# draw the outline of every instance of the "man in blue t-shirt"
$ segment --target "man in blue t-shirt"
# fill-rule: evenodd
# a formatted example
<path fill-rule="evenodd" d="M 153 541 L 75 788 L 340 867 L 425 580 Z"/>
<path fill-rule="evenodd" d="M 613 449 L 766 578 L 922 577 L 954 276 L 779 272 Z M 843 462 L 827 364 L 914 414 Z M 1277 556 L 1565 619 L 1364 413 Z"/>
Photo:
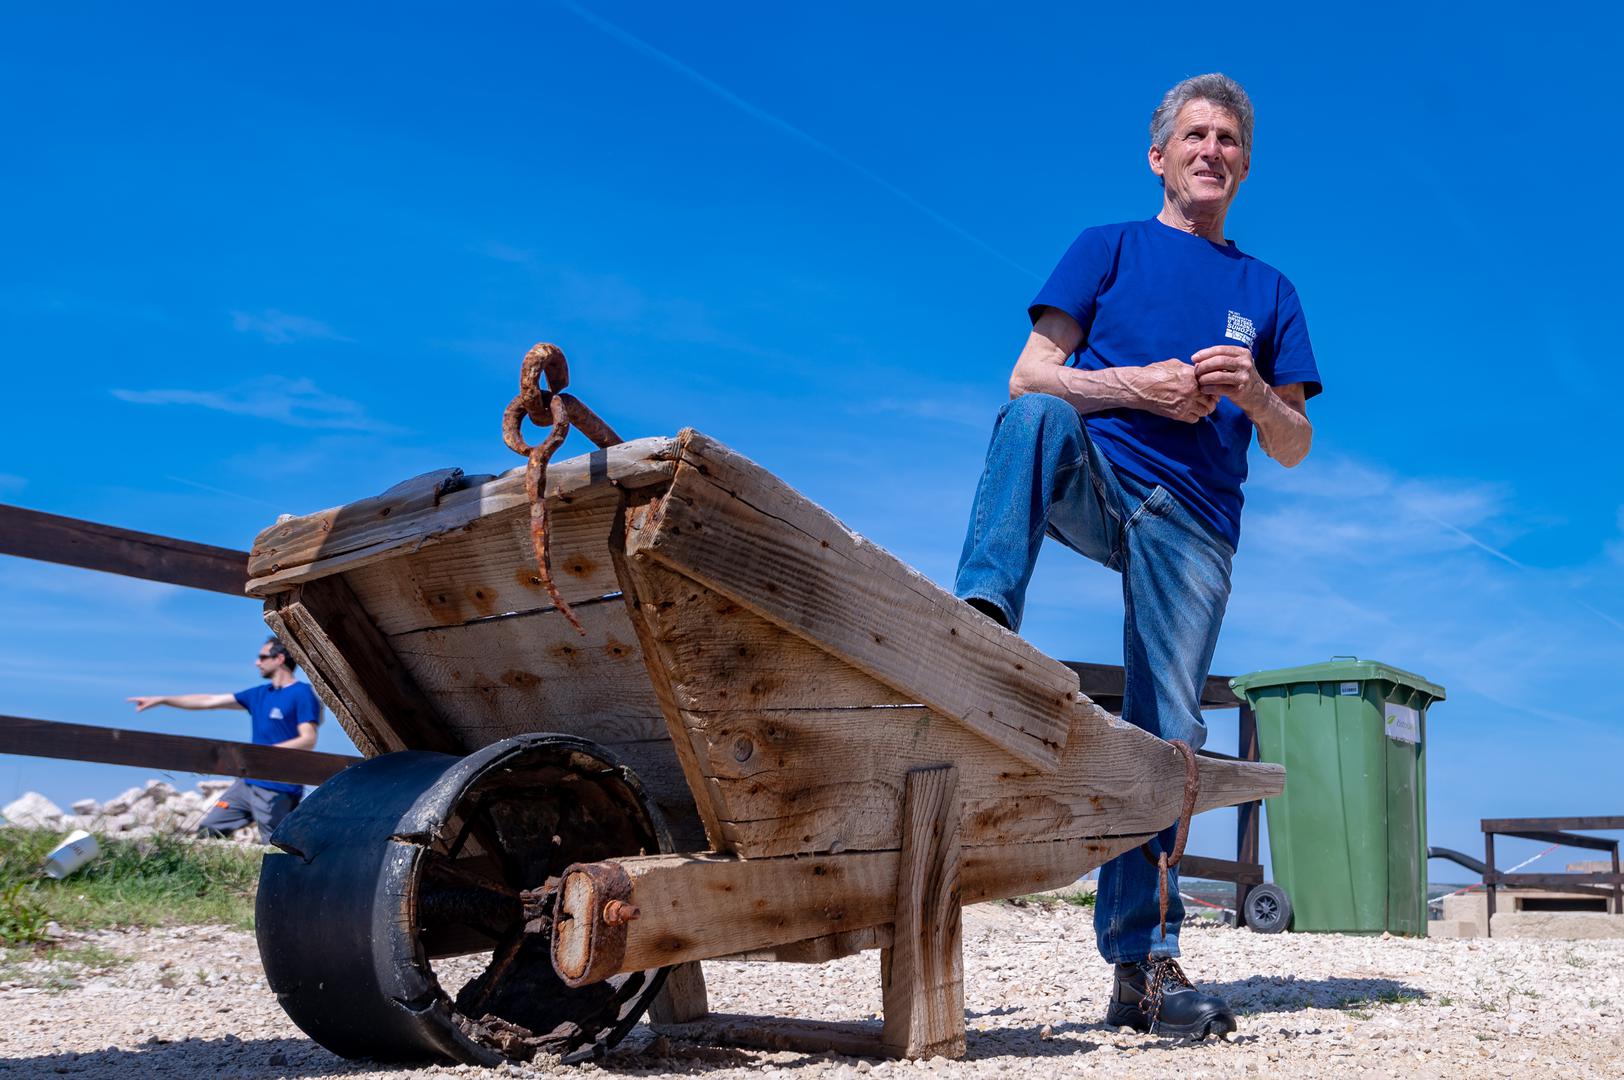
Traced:
<path fill-rule="evenodd" d="M 192 694 L 131 697 L 137 712 L 162 704 L 190 710 L 233 708 L 247 709 L 251 718 L 251 739 L 254 744 L 296 749 L 314 749 L 323 708 L 309 685 L 295 681 L 296 663 L 278 638 L 271 636 L 260 649 L 255 660 L 260 676 L 267 682 L 233 694 Z M 199 835 L 220 837 L 255 822 L 262 841 L 267 843 L 278 824 L 299 804 L 304 791 L 302 785 L 255 779 L 239 779 L 227 789 L 198 825 Z"/>
<path fill-rule="evenodd" d="M 1252 433 L 1268 456 L 1290 468 L 1307 455 L 1312 435 L 1305 402 L 1322 389 L 1297 293 L 1285 276 L 1224 238 L 1224 219 L 1250 164 L 1254 108 L 1242 87 L 1216 73 L 1185 80 L 1169 91 L 1152 115 L 1149 166 L 1163 184 L 1164 204 L 1155 219 L 1085 229 L 1071 245 L 1028 309 L 1034 327 L 1009 379 L 1012 400 L 998 414 L 954 586 L 956 594 L 1002 625 L 1018 630 L 1035 561 L 1045 535 L 1122 574 L 1124 590 L 1124 719 L 1197 750 L 1206 737 L 1199 704 L 1228 597 Z M 1171 850 L 1176 830 L 1169 828 L 1148 844 L 1101 867 L 1095 924 L 1100 952 L 1116 969 L 1106 1023 L 1197 1037 L 1234 1031 L 1234 1015 L 1222 999 L 1193 988 L 1174 962 L 1183 914 L 1175 873 L 1170 875 L 1166 922 L 1159 917 L 1157 855 Z"/>

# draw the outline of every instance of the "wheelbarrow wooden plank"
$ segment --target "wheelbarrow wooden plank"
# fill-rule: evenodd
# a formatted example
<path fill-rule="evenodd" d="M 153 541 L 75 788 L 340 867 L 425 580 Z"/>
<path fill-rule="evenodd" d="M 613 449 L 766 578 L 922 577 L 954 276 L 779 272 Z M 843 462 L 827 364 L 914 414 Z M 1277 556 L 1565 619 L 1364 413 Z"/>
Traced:
<path fill-rule="evenodd" d="M 626 507 L 611 536 L 608 550 L 623 588 L 623 599 L 628 619 L 643 651 L 650 682 L 666 723 L 670 745 L 692 795 L 695 810 L 712 851 L 730 851 L 717 814 L 718 802 L 682 717 L 682 697 L 673 682 L 674 668 L 657 628 L 648 618 L 658 611 L 661 601 L 652 591 L 648 575 L 633 569 L 625 551 L 627 531 L 632 522 L 641 520 L 651 511 L 648 502 Z"/>
<path fill-rule="evenodd" d="M 795 942 L 895 923 L 900 850 L 742 860 L 709 853 L 631 857 L 613 860 L 632 881 L 631 903 L 639 909 L 639 916 L 627 925 L 626 952 L 617 970 L 628 971 L 778 948 Z M 1072 884 L 1085 872 L 1144 843 L 1147 835 L 1095 840 L 1072 840 L 966 848 L 960 852 L 959 895 L 964 904 L 1005 898 Z"/>
<path fill-rule="evenodd" d="M 695 432 L 680 435 L 681 460 L 669 492 L 647 526 L 627 538 L 630 554 L 659 560 L 826 649 L 907 696 L 960 723 L 1029 765 L 1053 770 L 1066 737 L 1066 710 L 1079 699 L 1076 674 L 968 607 L 882 549 L 845 529 L 836 519 L 762 469 Z"/>
<path fill-rule="evenodd" d="M 1083 745 L 1069 751 L 1054 774 L 1014 768 L 957 726 L 917 706 L 867 710 L 763 710 L 730 714 L 683 713 L 730 849 L 748 857 L 815 851 L 871 848 L 894 842 L 900 820 L 900 777 L 906 770 L 952 761 L 959 766 L 966 844 L 1013 843 L 1044 838 L 1096 836 L 1157 831 L 1173 823 L 1181 807 L 1184 766 L 1174 747 L 1091 706 L 1079 706 L 1071 736 Z M 1281 766 L 1200 758 L 1198 812 L 1275 795 L 1284 787 Z"/>
<path fill-rule="evenodd" d="M 249 555 L 249 594 L 264 596 L 295 583 L 366 565 L 403 550 L 417 548 L 450 531 L 464 527 L 481 518 L 526 505 L 523 467 L 489 481 L 442 494 L 411 489 L 280 521 L 260 533 Z M 552 464 L 548 469 L 546 496 L 565 500 L 595 489 L 635 488 L 664 481 L 672 474 L 674 441 L 667 436 L 633 440 Z"/>
<path fill-rule="evenodd" d="M 809 641 L 761 617 L 730 598 L 662 566 L 641 561 L 632 571 L 645 612 L 633 614 L 655 622 L 659 665 L 667 673 L 682 708 L 703 712 L 726 712 L 759 707 L 835 709 L 918 703 Z"/>
<path fill-rule="evenodd" d="M 587 633 L 583 636 L 556 611 L 546 610 L 394 635 L 389 642 L 405 667 L 464 741 L 492 741 L 545 724 L 548 730 L 579 735 L 607 743 L 666 737 L 667 728 L 651 684 L 640 644 L 628 622 L 623 603 L 618 597 L 573 608 Z"/>
<path fill-rule="evenodd" d="M 1016 761 L 968 729 L 921 705 L 907 704 L 895 691 L 703 585 L 647 560 L 631 559 L 625 572 L 636 597 L 632 615 L 651 657 L 651 670 L 669 673 L 672 736 L 691 757 L 690 784 L 713 817 L 712 847 L 753 858 L 798 852 L 890 848 L 901 834 L 903 777 L 908 769 L 951 763 L 959 767 L 965 844 L 1156 832 L 1175 820 L 1182 798 L 1183 764 L 1173 747 L 1085 702 L 1071 705 L 1071 729 L 1060 768 L 1050 773 Z M 1278 766 L 1202 760 L 1202 809 L 1248 800 L 1279 791 L 1282 773 Z"/>
<path fill-rule="evenodd" d="M 530 539 L 528 506 L 522 505 L 478 519 L 461 529 L 446 533 L 420 550 L 403 552 L 394 558 L 369 563 L 347 572 L 350 583 L 384 633 L 390 635 L 426 628 L 454 626 L 500 614 L 544 610 L 553 606 L 537 571 Z M 600 494 L 594 490 L 550 507 L 550 550 L 554 580 L 565 600 L 573 605 L 620 591 L 607 551 L 608 536 L 619 505 L 617 491 Z"/>

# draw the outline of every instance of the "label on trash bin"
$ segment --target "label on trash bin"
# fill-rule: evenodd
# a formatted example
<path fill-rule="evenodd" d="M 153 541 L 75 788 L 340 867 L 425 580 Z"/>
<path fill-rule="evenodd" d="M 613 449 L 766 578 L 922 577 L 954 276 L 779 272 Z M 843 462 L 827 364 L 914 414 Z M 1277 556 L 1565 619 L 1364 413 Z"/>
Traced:
<path fill-rule="evenodd" d="M 1358 681 L 1340 682 L 1339 691 L 1339 696 L 1359 696 L 1361 692 L 1361 685 Z"/>
<path fill-rule="evenodd" d="M 1387 736 L 1396 740 L 1413 744 L 1420 742 L 1420 727 L 1418 710 L 1410 707 L 1387 702 L 1384 709 L 1385 731 Z"/>

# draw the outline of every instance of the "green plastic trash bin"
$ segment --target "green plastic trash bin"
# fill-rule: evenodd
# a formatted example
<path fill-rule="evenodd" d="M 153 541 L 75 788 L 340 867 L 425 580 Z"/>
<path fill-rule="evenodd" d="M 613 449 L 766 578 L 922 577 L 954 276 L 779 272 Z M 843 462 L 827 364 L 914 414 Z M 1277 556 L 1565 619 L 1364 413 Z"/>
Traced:
<path fill-rule="evenodd" d="M 1389 665 L 1355 658 L 1337 658 L 1327 663 L 1252 673 L 1231 680 L 1231 686 L 1252 706 L 1256 719 L 1261 759 L 1286 765 L 1287 781 L 1284 793 L 1265 802 L 1274 880 L 1290 897 L 1293 930 L 1425 935 L 1427 874 L 1425 734 L 1427 705 L 1446 696 L 1444 688 Z"/>

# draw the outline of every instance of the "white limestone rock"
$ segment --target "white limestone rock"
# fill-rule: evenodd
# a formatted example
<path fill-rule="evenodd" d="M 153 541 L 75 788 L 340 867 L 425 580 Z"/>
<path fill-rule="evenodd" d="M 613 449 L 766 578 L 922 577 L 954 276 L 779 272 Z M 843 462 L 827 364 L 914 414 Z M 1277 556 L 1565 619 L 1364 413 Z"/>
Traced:
<path fill-rule="evenodd" d="M 145 788 L 131 788 L 103 804 L 102 812 L 110 816 L 117 816 L 127 813 L 135 803 L 141 800 L 145 795 Z"/>
<path fill-rule="evenodd" d="M 58 828 L 65 814 L 60 807 L 38 792 L 29 791 L 0 810 L 5 820 L 17 826 L 37 828 Z"/>
<path fill-rule="evenodd" d="M 166 782 L 154 779 L 147 782 L 144 791 L 146 798 L 158 803 L 166 802 L 175 797 L 178 793 L 174 787 Z"/>

